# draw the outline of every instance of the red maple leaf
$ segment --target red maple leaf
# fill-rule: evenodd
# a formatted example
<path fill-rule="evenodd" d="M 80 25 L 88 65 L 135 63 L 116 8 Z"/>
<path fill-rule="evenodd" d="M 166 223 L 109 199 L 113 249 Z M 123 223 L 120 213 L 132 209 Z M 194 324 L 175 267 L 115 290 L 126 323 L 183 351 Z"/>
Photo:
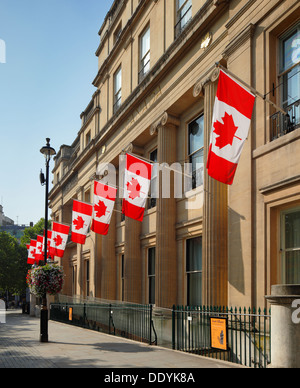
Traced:
<path fill-rule="evenodd" d="M 63 240 L 60 235 L 57 235 L 54 239 L 55 244 L 57 247 L 61 245 L 63 242 Z"/>
<path fill-rule="evenodd" d="M 137 179 L 133 178 L 132 178 L 131 182 L 128 182 L 127 185 L 127 189 L 130 194 L 129 193 L 129 198 L 134 199 L 138 197 L 140 197 L 141 189 L 141 187 Z"/>
<path fill-rule="evenodd" d="M 75 230 L 79 230 L 83 228 L 84 224 L 84 221 L 82 217 L 80 216 L 78 216 L 76 220 L 75 218 L 73 221 L 74 226 L 75 224 Z"/>
<path fill-rule="evenodd" d="M 235 135 L 238 129 L 235 125 L 232 115 L 230 115 L 226 112 L 225 111 L 225 115 L 222 119 L 224 123 L 225 124 L 223 124 L 218 121 L 215 122 L 213 126 L 215 130 L 214 131 L 215 135 L 216 134 L 220 136 L 216 138 L 216 142 L 215 145 L 221 149 L 229 144 L 232 146 L 234 137 L 235 137 L 240 140 L 243 140 L 235 136 Z"/>
<path fill-rule="evenodd" d="M 99 200 L 98 205 L 97 203 L 94 207 L 96 214 L 97 217 L 99 218 L 105 215 L 106 213 L 107 207 L 103 201 Z"/>

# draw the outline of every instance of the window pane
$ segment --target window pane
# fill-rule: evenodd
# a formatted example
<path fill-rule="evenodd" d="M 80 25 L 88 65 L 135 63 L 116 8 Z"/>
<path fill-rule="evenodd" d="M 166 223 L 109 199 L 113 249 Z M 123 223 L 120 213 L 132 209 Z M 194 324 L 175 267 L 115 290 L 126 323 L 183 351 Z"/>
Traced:
<path fill-rule="evenodd" d="M 148 270 L 149 288 L 149 304 L 155 304 L 155 247 L 153 248 L 149 248 L 148 253 Z"/>
<path fill-rule="evenodd" d="M 202 237 L 198 237 L 193 239 L 187 240 L 187 264 L 186 262 L 187 268 L 187 272 L 194 271 L 202 271 Z"/>
<path fill-rule="evenodd" d="M 190 162 L 192 165 L 192 170 L 191 172 L 192 176 L 192 189 L 194 189 L 199 186 L 203 185 L 204 181 L 204 155 L 204 151 L 203 149 L 193 154 L 190 158 Z"/>
<path fill-rule="evenodd" d="M 300 284 L 300 251 L 295 251 L 297 252 L 286 252 L 286 264 L 285 262 L 286 268 L 285 267 L 286 272 L 286 284 Z"/>
<path fill-rule="evenodd" d="M 121 88 L 121 69 L 116 73 L 115 78 L 115 95 Z"/>
<path fill-rule="evenodd" d="M 141 58 L 144 58 L 146 54 L 147 54 L 150 49 L 150 28 L 148 28 L 145 32 L 141 39 Z M 149 54 L 149 58 L 148 61 L 150 59 L 150 55 Z"/>
<path fill-rule="evenodd" d="M 184 26 L 190 19 L 192 15 L 191 14 L 191 8 L 192 4 L 191 0 L 178 0 L 178 20 L 181 20 L 181 25 Z"/>
<path fill-rule="evenodd" d="M 286 74 L 281 78 L 282 80 L 282 86 L 283 90 L 282 95 L 283 100 L 282 103 L 284 108 L 294 103 L 300 99 L 300 65 L 299 65 Z"/>
<path fill-rule="evenodd" d="M 281 72 L 287 71 L 289 69 L 300 61 L 300 30 L 299 25 L 289 36 L 281 41 Z M 281 77 L 280 82 L 282 85 L 282 103 L 284 108 L 294 103 L 300 99 L 300 66 L 295 67 Z"/>
<path fill-rule="evenodd" d="M 191 123 L 189 125 L 189 155 L 200 149 L 204 147 L 204 116 L 202 115 Z"/>
<path fill-rule="evenodd" d="M 156 206 L 156 200 L 158 192 L 158 188 L 157 186 L 158 182 L 157 177 L 157 149 L 154 150 L 154 151 L 150 153 L 150 159 L 153 163 L 154 161 L 153 167 L 150 190 L 151 194 L 151 198 L 149 200 L 148 209 L 152 208 Z"/>
<path fill-rule="evenodd" d="M 155 278 L 154 276 L 149 278 L 149 304 L 155 304 Z"/>
<path fill-rule="evenodd" d="M 300 58 L 300 29 L 295 30 L 290 36 L 283 41 L 283 66 L 282 71 L 287 70 L 294 65 L 299 62 Z"/>
<path fill-rule="evenodd" d="M 300 211 L 296 211 L 298 212 L 289 213 L 285 215 L 285 249 L 296 248 L 300 248 Z"/>
<path fill-rule="evenodd" d="M 150 276 L 155 275 L 155 248 L 150 248 L 148 252 L 148 275 Z"/>
<path fill-rule="evenodd" d="M 202 273 L 194 273 L 192 274 L 188 274 L 188 305 L 192 306 L 201 305 L 202 303 Z"/>

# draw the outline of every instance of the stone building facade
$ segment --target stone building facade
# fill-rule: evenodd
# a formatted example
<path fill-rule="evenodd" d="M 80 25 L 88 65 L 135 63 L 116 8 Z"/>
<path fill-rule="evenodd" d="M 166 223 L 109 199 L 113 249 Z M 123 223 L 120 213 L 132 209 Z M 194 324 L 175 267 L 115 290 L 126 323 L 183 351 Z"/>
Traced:
<path fill-rule="evenodd" d="M 300 3 L 293 0 L 115 0 L 99 32 L 100 44 L 96 51 L 99 65 L 93 84 L 96 90 L 85 110 L 81 114 L 82 125 L 72 145 L 62 145 L 55 159 L 54 184 L 49 197 L 53 220 L 71 225 L 73 199 L 93 203 L 93 180 L 105 180 L 110 174 L 105 164 L 113 165 L 119 177 L 119 156 L 127 151 L 158 163 L 180 164 L 183 178 L 188 175 L 187 183 L 182 179 L 182 196 L 174 195 L 174 167 L 170 172 L 170 198 L 149 198 L 143 222 L 138 222 L 121 215 L 122 198 L 118 197 L 108 236 L 101 236 L 89 231 L 86 245 L 79 245 L 69 242 L 61 262 L 67 275 L 63 293 L 70 296 L 95 297 L 102 299 L 154 304 L 158 307 L 170 308 L 173 304 L 190 305 L 202 304 L 217 305 L 263 306 L 273 284 L 300 283 L 300 114 L 299 110 L 300 90 Z M 256 99 L 249 135 L 244 147 L 233 186 L 227 186 L 212 179 L 206 173 L 206 163 L 218 77 L 217 62 L 287 112 L 288 117 L 261 98 Z M 152 180 L 162 183 L 162 173 L 155 171 Z M 183 173 L 185 162 L 192 166 L 188 174 Z"/>

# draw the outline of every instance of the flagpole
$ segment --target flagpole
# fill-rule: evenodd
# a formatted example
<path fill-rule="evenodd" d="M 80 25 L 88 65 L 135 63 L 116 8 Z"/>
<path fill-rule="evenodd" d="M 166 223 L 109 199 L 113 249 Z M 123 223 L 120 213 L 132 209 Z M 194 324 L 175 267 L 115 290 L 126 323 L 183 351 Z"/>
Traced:
<path fill-rule="evenodd" d="M 176 170 L 169 167 L 165 165 L 162 166 L 162 167 L 170 171 L 173 171 L 174 173 L 183 174 L 181 175 L 185 176 L 189 178 L 192 178 L 192 176 L 181 171 Z M 141 157 L 138 155 L 133 154 L 129 152 L 125 152 L 128 154 L 135 157 L 152 164 L 159 164 L 158 162 L 150 161 L 152 160 L 142 157 Z M 167 163 L 168 162 L 163 162 L 161 164 Z M 175 161 L 174 163 L 176 163 Z M 151 198 L 150 196 L 149 198 Z M 181 163 L 180 164 L 181 166 Z"/>
<path fill-rule="evenodd" d="M 241 79 L 231 72 L 231 71 L 224 67 L 218 62 L 217 64 L 216 62 L 216 67 L 222 70 L 227 74 L 229 75 L 241 83 L 246 87 L 253 93 L 258 97 L 259 97 L 271 105 L 277 110 L 283 114 L 287 116 L 289 116 L 287 112 L 277 105 L 272 101 L 267 98 L 266 99 L 266 95 L 264 95 L 251 86 Z"/>

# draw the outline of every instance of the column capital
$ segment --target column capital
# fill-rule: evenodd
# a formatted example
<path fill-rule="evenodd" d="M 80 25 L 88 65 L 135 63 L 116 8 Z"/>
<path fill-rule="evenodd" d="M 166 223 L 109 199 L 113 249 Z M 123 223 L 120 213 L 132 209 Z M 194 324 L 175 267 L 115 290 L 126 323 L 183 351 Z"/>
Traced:
<path fill-rule="evenodd" d="M 122 151 L 123 154 L 129 153 L 133 153 L 141 155 L 145 154 L 144 153 L 144 149 L 141 147 L 137 146 L 132 142 L 128 144 Z"/>
<path fill-rule="evenodd" d="M 170 126 L 179 127 L 180 123 L 180 120 L 175 116 L 170 115 L 168 112 L 164 112 L 162 116 L 156 121 L 151 125 L 150 130 L 150 135 L 152 136 L 157 133 L 160 127 Z"/>
<path fill-rule="evenodd" d="M 210 74 L 205 76 L 197 81 L 197 82 L 194 87 L 193 91 L 193 95 L 195 98 L 201 96 L 199 97 L 203 97 L 205 92 L 205 87 L 211 83 L 214 83 L 219 77 L 220 69 L 216 67 L 213 70 Z"/>

